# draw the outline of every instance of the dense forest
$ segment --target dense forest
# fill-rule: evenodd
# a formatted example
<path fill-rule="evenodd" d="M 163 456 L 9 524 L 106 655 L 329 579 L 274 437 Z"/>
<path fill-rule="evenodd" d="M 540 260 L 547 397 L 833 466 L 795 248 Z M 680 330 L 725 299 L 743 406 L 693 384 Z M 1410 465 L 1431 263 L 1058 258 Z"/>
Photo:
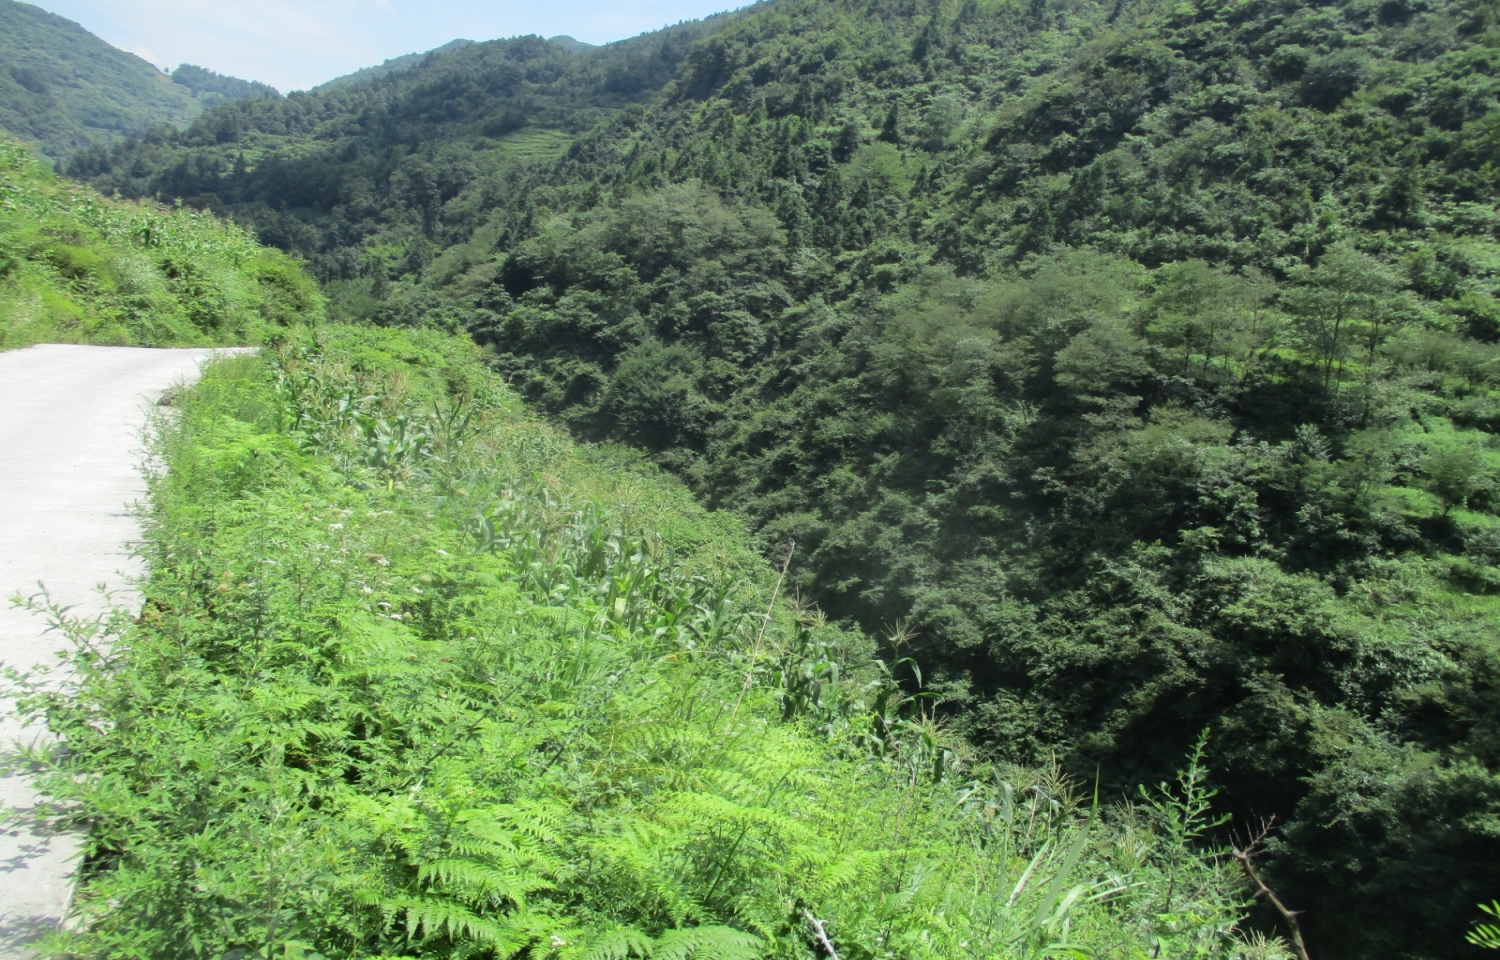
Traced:
<path fill-rule="evenodd" d="M 1243 830 L 1276 818 L 1269 874 L 1284 900 L 1301 910 L 1317 957 L 1460 957 L 1473 905 L 1500 892 L 1500 490 L 1500 209 L 1500 6 L 1479 0 L 1098 2 L 1084 0 L 783 0 L 578 54 L 534 38 L 470 46 L 376 81 L 325 93 L 224 105 L 193 124 L 76 158 L 69 171 L 122 195 L 173 197 L 232 216 L 309 261 L 342 318 L 469 331 L 520 391 L 583 437 L 630 442 L 685 479 L 707 503 L 739 511 L 771 554 L 792 540 L 795 588 L 829 614 L 878 634 L 909 685 L 941 697 L 940 716 L 985 756 L 1022 762 L 1050 756 L 1117 795 L 1166 778 L 1205 728 L 1223 808 Z"/>
<path fill-rule="evenodd" d="M 672 75 L 696 38 L 711 32 L 719 21 L 711 19 L 588 52 L 571 39 L 530 37 L 445 48 L 429 53 L 416 66 L 317 93 L 294 92 L 283 101 L 246 100 L 206 113 L 180 136 L 165 126 L 141 140 L 76 153 L 65 167 L 71 176 L 91 180 L 106 192 L 183 199 L 194 206 L 252 219 L 265 240 L 309 259 L 347 318 L 365 319 L 388 297 L 387 276 L 406 276 L 432 260 L 435 248 L 468 236 L 508 189 L 503 173 L 555 162 L 573 137 L 630 106 L 642 107 Z M 436 236 L 441 220 L 457 215 L 465 224 Z M 365 261 L 370 257 L 396 260 L 376 270 Z"/>
<path fill-rule="evenodd" d="M 374 80 L 384 76 L 410 69 L 423 63 L 430 57 L 440 56 L 451 51 L 472 45 L 474 41 L 458 39 L 423 53 L 412 53 L 388 59 L 377 65 L 360 69 L 312 88 L 311 92 L 322 92 Z"/>
<path fill-rule="evenodd" d="M 180 64 L 170 75 L 174 83 L 188 88 L 207 107 L 230 101 L 252 97 L 280 98 L 279 91 L 267 84 L 226 76 L 204 68 L 189 64 Z"/>

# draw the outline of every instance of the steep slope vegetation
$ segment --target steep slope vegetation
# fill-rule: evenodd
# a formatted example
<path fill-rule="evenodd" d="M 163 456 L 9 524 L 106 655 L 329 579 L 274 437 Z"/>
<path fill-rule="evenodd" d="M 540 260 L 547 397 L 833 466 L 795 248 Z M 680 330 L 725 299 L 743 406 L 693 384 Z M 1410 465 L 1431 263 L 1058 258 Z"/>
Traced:
<path fill-rule="evenodd" d="M 279 98 L 282 94 L 270 85 L 223 75 L 191 64 L 181 64 L 171 72 L 171 81 L 189 89 L 200 102 L 204 109 L 223 103 L 253 97 Z"/>
<path fill-rule="evenodd" d="M 240 96 L 276 94 L 270 87 L 219 77 L 220 87 L 231 83 L 230 91 L 200 89 L 209 72 L 193 67 L 179 67 L 180 77 L 169 78 L 141 58 L 111 46 L 73 22 L 17 0 L 0 0 L 0 115 L 0 127 L 35 144 L 50 156 L 61 158 L 93 144 L 109 143 L 161 124 L 183 128 L 206 107 Z"/>
<path fill-rule="evenodd" d="M 338 77 L 312 88 L 310 92 L 319 93 L 377 79 L 391 74 L 408 70 L 420 64 L 428 57 L 439 56 L 472 45 L 473 41 L 462 39 L 457 39 L 424 53 L 413 53 L 388 59 L 377 65 L 360 69 L 350 74 Z"/>
<path fill-rule="evenodd" d="M 89 824 L 91 842 L 74 923 L 51 946 L 65 957 L 264 957 L 789 960 L 826 956 L 983 960 L 1074 955 L 1280 959 L 1284 945 L 1237 941 L 1238 885 L 1225 865 L 1187 846 L 1208 825 L 1201 766 L 1193 759 L 1180 785 L 1132 809 L 1078 803 L 1053 772 L 966 764 L 950 739 L 869 660 L 867 646 L 810 610 L 777 602 L 774 573 L 748 549 L 738 522 L 706 511 L 638 456 L 579 446 L 527 416 L 469 342 L 440 333 L 324 328 L 311 339 L 213 366 L 161 433 L 148 536 L 151 574 L 141 617 L 68 624 L 78 682 L 70 697 L 34 688 L 24 703 L 67 740 L 44 778 L 65 817 Z"/>
<path fill-rule="evenodd" d="M 248 232 L 201 213 L 107 200 L 93 191 L 62 182 L 17 142 L 0 139 L 0 350 L 44 342 L 65 342 L 170 346 L 257 344 L 277 329 L 320 321 L 324 298 L 296 261 L 279 251 L 259 246 Z"/>
<path fill-rule="evenodd" d="M 360 198 L 308 193 L 320 178 L 270 180 L 232 166 L 237 141 L 177 136 L 124 148 L 93 172 L 112 189 L 182 195 L 244 213 L 268 238 L 313 257 L 351 315 L 469 328 L 526 395 L 585 434 L 641 445 L 713 503 L 741 510 L 768 545 L 797 541 L 797 585 L 831 612 L 892 633 L 890 658 L 914 657 L 960 729 L 997 756 L 1060 755 L 1118 790 L 1161 778 L 1203 727 L 1213 731 L 1225 807 L 1247 821 L 1280 820 L 1273 874 L 1326 957 L 1462 957 L 1465 911 L 1500 888 L 1500 713 L 1495 674 L 1500 616 L 1500 248 L 1497 6 L 1487 1 L 1151 3 L 791 0 L 750 11 L 697 42 L 651 106 L 621 110 L 575 138 L 560 159 L 493 173 L 446 162 L 464 141 L 455 136 L 363 180 Z M 286 231 L 280 200 L 317 230 Z"/>
<path fill-rule="evenodd" d="M 389 297 L 388 276 L 418 273 L 444 247 L 465 238 L 535 167 L 550 168 L 576 135 L 627 106 L 646 103 L 670 79 L 693 41 L 717 28 L 718 17 L 578 54 L 569 45 L 532 37 L 475 44 L 428 57 L 411 69 L 320 93 L 294 93 L 283 102 L 247 101 L 209 112 L 182 134 L 160 131 L 141 140 L 76 156 L 68 172 L 129 196 L 174 196 L 253 224 L 263 239 L 310 259 L 342 317 L 366 319 Z"/>

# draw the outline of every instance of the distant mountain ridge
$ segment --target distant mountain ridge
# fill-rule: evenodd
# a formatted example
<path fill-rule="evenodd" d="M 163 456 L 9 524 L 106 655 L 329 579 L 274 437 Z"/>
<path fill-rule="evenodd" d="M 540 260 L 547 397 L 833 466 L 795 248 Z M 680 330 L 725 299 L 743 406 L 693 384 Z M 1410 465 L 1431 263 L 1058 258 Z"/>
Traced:
<path fill-rule="evenodd" d="M 351 85 L 373 80 L 396 73 L 409 70 L 419 65 L 428 57 L 438 57 L 476 45 L 474 40 L 456 39 L 429 51 L 408 54 L 388 59 L 378 65 L 361 69 L 311 88 L 310 92 L 324 92 L 345 88 Z M 566 34 L 548 38 L 547 43 L 555 44 L 575 53 L 596 49 L 595 45 L 584 43 Z"/>
<path fill-rule="evenodd" d="M 313 87 L 309 92 L 324 92 L 341 89 L 359 83 L 370 81 L 395 73 L 406 71 L 418 65 L 426 58 L 432 56 L 439 56 L 474 45 L 474 41 L 466 39 L 456 39 L 446 44 L 425 52 L 416 52 L 388 59 L 377 65 L 364 68 Z"/>
<path fill-rule="evenodd" d="M 201 68 L 184 64 L 170 78 L 144 59 L 110 45 L 72 21 L 16 0 L 0 0 L 0 115 L 0 126 L 57 159 L 93 144 L 106 144 L 163 124 L 182 129 L 207 108 L 243 96 L 280 94 L 267 85 L 222 76 Z"/>
<path fill-rule="evenodd" d="M 568 35 L 559 35 L 547 39 L 549 43 L 560 45 L 571 52 L 584 52 L 589 50 L 596 49 L 596 45 L 586 43 L 578 40 Z"/>
<path fill-rule="evenodd" d="M 280 100 L 281 92 L 268 84 L 222 75 L 208 69 L 189 64 L 180 64 L 170 75 L 174 83 L 187 87 L 202 102 L 205 109 L 220 103 L 251 97 L 267 97 Z"/>

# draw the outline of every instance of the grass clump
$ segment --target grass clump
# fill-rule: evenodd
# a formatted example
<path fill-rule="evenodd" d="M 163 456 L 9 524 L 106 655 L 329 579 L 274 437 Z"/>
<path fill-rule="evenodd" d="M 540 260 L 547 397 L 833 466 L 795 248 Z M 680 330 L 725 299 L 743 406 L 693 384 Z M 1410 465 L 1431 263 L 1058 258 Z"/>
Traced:
<path fill-rule="evenodd" d="M 47 342 L 91 343 L 115 345 L 198 346 L 260 344 L 278 328 L 318 321 L 325 306 L 316 284 L 291 257 L 259 245 L 249 234 L 208 214 L 107 200 L 91 190 L 64 184 L 24 148 L 0 135 L 0 350 Z"/>
<path fill-rule="evenodd" d="M 525 957 L 530 958 L 900 958 L 1277 956 L 1278 945 L 1235 940 L 1244 898 L 1232 874 L 1198 844 L 1211 825 L 1197 757 L 1179 784 L 1126 809 L 1083 802 L 1056 772 L 979 766 L 869 655 L 869 644 L 797 603 L 774 603 L 775 575 L 755 559 L 734 522 L 696 506 L 683 489 L 619 452 L 578 446 L 526 416 L 465 341 L 431 333 L 324 328 L 315 338 L 216 363 L 159 432 L 148 519 L 150 576 L 140 617 L 61 624 L 75 640 L 67 690 L 22 681 L 22 711 L 62 736 L 68 751 L 39 759 L 59 816 L 90 829 L 74 928 L 50 944 L 56 955 L 97 958 Z"/>

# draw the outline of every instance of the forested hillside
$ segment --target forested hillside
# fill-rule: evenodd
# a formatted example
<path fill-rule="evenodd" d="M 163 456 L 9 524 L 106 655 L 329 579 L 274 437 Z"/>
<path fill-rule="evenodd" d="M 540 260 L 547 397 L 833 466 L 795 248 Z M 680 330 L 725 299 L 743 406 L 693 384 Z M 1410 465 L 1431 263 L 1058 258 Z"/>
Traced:
<path fill-rule="evenodd" d="M 316 285 L 295 260 L 281 252 L 260 246 L 247 231 L 200 212 L 108 200 L 91 190 L 61 181 L 26 149 L 0 132 L 0 350 L 51 342 L 165 346 L 253 345 L 288 327 L 315 324 L 322 318 L 324 301 Z"/>
<path fill-rule="evenodd" d="M 281 94 L 273 87 L 267 84 L 226 76 L 204 68 L 189 64 L 180 64 L 171 74 L 172 81 L 189 89 L 205 108 L 232 101 L 252 97 L 280 98 Z"/>
<path fill-rule="evenodd" d="M 744 514 L 768 548 L 794 539 L 796 586 L 831 614 L 888 634 L 890 660 L 914 659 L 953 727 L 999 758 L 1059 757 L 1114 792 L 1161 779 L 1207 727 L 1225 807 L 1243 827 L 1277 817 L 1273 882 L 1305 919 L 1318 957 L 1459 957 L 1473 905 L 1500 892 L 1500 629 L 1500 246 L 1497 4 L 1454 0 L 1152 3 L 784 0 L 697 29 L 565 59 L 538 40 L 491 46 L 349 92 L 219 108 L 182 134 L 149 138 L 75 167 L 109 190 L 176 197 L 233 214 L 313 262 L 343 316 L 469 329 L 523 393 L 582 434 L 643 446 L 706 499 Z M 534 147 L 545 128 L 557 155 Z"/>
<path fill-rule="evenodd" d="M 445 333 L 329 328 L 213 366 L 155 434 L 144 609 L 100 624 L 53 611 L 72 644 L 70 689 L 21 683 L 23 712 L 66 740 L 41 777 L 60 817 L 89 831 L 73 921 L 45 946 L 53 957 L 212 960 L 227 957 L 588 960 L 804 960 L 825 956 L 981 960 L 1069 955 L 1231 960 L 1285 960 L 1287 946 L 1237 928 L 1244 909 L 1234 864 L 1194 845 L 1212 823 L 1199 755 L 1181 757 L 1182 776 L 1131 806 L 1095 801 L 1052 769 L 978 763 L 870 658 L 869 643 L 788 599 L 733 517 L 707 511 L 636 453 L 572 444 L 556 427 L 533 421 L 469 341 Z"/>
<path fill-rule="evenodd" d="M 370 318 L 390 298 L 390 278 L 417 275 L 442 248 L 464 239 L 510 194 L 512 181 L 551 167 L 577 136 L 625 107 L 647 103 L 673 75 L 695 39 L 713 31 L 721 19 L 689 24 L 581 54 L 570 44 L 529 37 L 475 44 L 430 55 L 409 69 L 317 93 L 293 93 L 284 101 L 248 100 L 207 113 L 180 135 L 162 129 L 138 141 L 76 155 L 67 167 L 72 176 L 90 179 L 105 192 L 173 197 L 253 223 L 264 240 L 310 259 L 342 317 Z"/>
<path fill-rule="evenodd" d="M 410 69 L 420 64 L 428 57 L 438 56 L 472 45 L 473 41 L 462 39 L 457 39 L 424 53 L 412 53 L 388 59 L 378 65 L 367 67 L 329 81 L 312 88 L 312 93 L 322 92 L 376 79 Z"/>
<path fill-rule="evenodd" d="M 0 127 L 38 146 L 48 155 L 60 158 L 91 145 L 111 143 L 127 135 L 143 133 L 154 126 L 182 127 L 209 106 L 243 96 L 277 94 L 271 87 L 218 75 L 184 64 L 170 78 L 136 55 L 115 48 L 69 20 L 16 0 L 0 1 Z"/>

